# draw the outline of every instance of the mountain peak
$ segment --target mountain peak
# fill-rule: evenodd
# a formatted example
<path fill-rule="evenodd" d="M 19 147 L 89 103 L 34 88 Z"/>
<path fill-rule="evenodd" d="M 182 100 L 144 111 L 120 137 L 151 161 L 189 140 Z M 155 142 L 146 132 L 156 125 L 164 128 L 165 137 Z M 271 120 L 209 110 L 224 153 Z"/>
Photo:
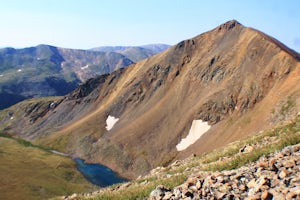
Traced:
<path fill-rule="evenodd" d="M 223 29 L 228 30 L 233 29 L 233 28 L 242 26 L 243 25 L 236 20 L 231 20 L 226 22 L 225 23 L 220 25 L 221 26 L 216 27 L 219 29 L 217 30 L 221 30 Z"/>

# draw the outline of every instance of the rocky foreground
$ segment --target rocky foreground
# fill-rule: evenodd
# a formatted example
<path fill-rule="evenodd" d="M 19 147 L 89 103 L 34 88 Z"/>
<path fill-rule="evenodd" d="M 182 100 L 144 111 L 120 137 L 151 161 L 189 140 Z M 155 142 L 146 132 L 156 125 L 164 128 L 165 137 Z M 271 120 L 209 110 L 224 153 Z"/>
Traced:
<path fill-rule="evenodd" d="M 288 200 L 292 199 L 296 200 L 300 199 L 300 142 L 299 144 L 286 147 L 283 149 L 267 156 L 263 156 L 257 161 L 237 169 L 233 170 L 227 170 L 219 172 L 201 171 L 200 166 L 196 166 L 192 168 L 186 168 L 183 173 L 190 172 L 188 177 L 184 183 L 171 189 L 163 185 L 158 185 L 150 194 L 147 198 L 141 197 L 136 199 L 161 200 L 177 200 L 208 199 L 245 199 L 252 200 L 259 199 Z M 166 172 L 168 168 L 158 167 L 145 177 L 140 179 L 146 181 L 140 182 L 136 181 L 127 183 L 114 187 L 103 188 L 94 192 L 86 194 L 74 194 L 70 196 L 65 196 L 59 199 L 67 200 L 88 199 L 102 199 L 102 195 L 108 192 L 119 192 L 129 190 L 133 191 L 131 187 L 138 187 L 142 188 L 149 183 L 146 178 L 157 177 L 162 180 L 168 176 L 173 176 Z M 181 161 L 175 161 L 168 169 L 176 169 L 185 165 L 190 162 L 192 158 Z M 239 151 L 238 155 L 244 155 L 255 150 L 260 151 L 254 146 L 247 145 Z M 115 197 L 113 196 L 105 199 L 122 199 L 123 195 Z M 128 198 L 132 200 L 137 198 Z"/>
<path fill-rule="evenodd" d="M 172 190 L 162 185 L 157 186 L 155 190 L 152 191 L 148 199 L 155 200 L 204 199 L 275 199 L 300 199 L 300 144 L 287 147 L 280 151 L 260 158 L 257 162 L 252 163 L 238 169 L 234 170 L 218 172 L 199 172 L 191 176 L 181 185 L 176 187 Z"/>

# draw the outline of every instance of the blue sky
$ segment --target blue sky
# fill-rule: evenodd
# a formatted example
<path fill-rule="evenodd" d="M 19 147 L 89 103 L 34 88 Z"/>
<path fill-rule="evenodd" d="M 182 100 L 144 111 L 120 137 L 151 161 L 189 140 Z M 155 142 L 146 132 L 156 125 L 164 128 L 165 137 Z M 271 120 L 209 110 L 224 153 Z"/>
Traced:
<path fill-rule="evenodd" d="M 164 43 L 172 45 L 207 31 L 231 19 L 236 19 L 244 25 L 256 28 L 276 38 L 294 50 L 300 52 L 300 0 L 294 0 L 180 0 L 60 0 L 9 0 L 0 2 L 0 17 L 1 21 L 0 38 L 0 47 L 13 47 L 20 48 L 42 44 L 48 44 L 61 47 L 84 49 L 107 45 L 140 45 L 154 43 Z"/>

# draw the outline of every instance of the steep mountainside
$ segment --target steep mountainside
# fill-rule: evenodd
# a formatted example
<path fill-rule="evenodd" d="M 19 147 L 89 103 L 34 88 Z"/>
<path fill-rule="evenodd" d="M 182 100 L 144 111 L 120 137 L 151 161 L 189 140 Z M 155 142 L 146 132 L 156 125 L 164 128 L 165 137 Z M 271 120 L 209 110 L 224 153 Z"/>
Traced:
<path fill-rule="evenodd" d="M 252 28 L 248 28 L 233 20 L 221 25 L 214 29 L 188 40 L 183 41 L 165 51 L 150 58 L 139 62 L 127 68 L 118 70 L 108 75 L 103 75 L 95 79 L 91 79 L 68 95 L 60 99 L 31 102 L 23 102 L 0 113 L 1 126 L 4 131 L 32 141 L 37 144 L 45 146 L 75 155 L 92 162 L 99 162 L 117 171 L 122 175 L 131 178 L 136 177 L 159 165 L 166 165 L 175 159 L 187 157 L 193 153 L 197 154 L 210 151 L 216 148 L 281 123 L 295 117 L 300 110 L 300 58 L 299 54 L 289 49 L 278 41 Z M 118 119 L 112 128 L 107 130 L 105 122 L 113 116 Z M 179 149 L 178 145 L 190 132 L 199 136 L 188 136 L 186 148 Z"/>
<path fill-rule="evenodd" d="M 64 95 L 75 89 L 80 83 L 98 75 L 109 73 L 117 69 L 125 67 L 134 63 L 130 59 L 118 53 L 93 52 L 89 51 L 59 48 L 46 45 L 38 45 L 40 46 L 21 49 L 5 48 L 0 50 L 0 94 L 1 98 L 0 103 L 0 109 L 7 107 L 15 103 L 27 98 L 56 95 Z"/>
<path fill-rule="evenodd" d="M 107 46 L 99 47 L 91 49 L 93 51 L 113 52 L 119 53 L 125 56 L 131 60 L 135 62 L 137 62 L 144 59 L 152 56 L 165 50 L 171 46 L 164 44 L 148 44 L 150 45 L 136 46 Z"/>

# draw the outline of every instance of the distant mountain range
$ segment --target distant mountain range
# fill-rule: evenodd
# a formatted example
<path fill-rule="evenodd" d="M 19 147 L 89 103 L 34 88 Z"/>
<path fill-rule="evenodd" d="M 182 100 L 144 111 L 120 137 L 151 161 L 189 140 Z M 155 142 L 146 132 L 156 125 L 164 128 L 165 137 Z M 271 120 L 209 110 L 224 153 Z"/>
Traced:
<path fill-rule="evenodd" d="M 27 98 L 64 95 L 70 92 L 80 84 L 89 79 L 98 75 L 107 74 L 117 69 L 126 67 L 140 60 L 149 57 L 169 46 L 167 45 L 162 45 L 146 45 L 150 48 L 138 47 L 117 47 L 124 49 L 123 54 L 113 51 L 100 51 L 67 49 L 46 45 L 42 45 L 22 49 L 6 48 L 0 49 L 0 110 Z M 115 47 L 103 47 L 103 49 L 114 49 Z"/>
<path fill-rule="evenodd" d="M 144 59 L 152 56 L 165 50 L 170 47 L 170 45 L 162 44 L 148 44 L 150 45 L 136 46 L 107 46 L 99 47 L 91 49 L 93 51 L 112 52 L 120 53 L 121 54 L 125 56 L 135 62 L 137 62 Z"/>

